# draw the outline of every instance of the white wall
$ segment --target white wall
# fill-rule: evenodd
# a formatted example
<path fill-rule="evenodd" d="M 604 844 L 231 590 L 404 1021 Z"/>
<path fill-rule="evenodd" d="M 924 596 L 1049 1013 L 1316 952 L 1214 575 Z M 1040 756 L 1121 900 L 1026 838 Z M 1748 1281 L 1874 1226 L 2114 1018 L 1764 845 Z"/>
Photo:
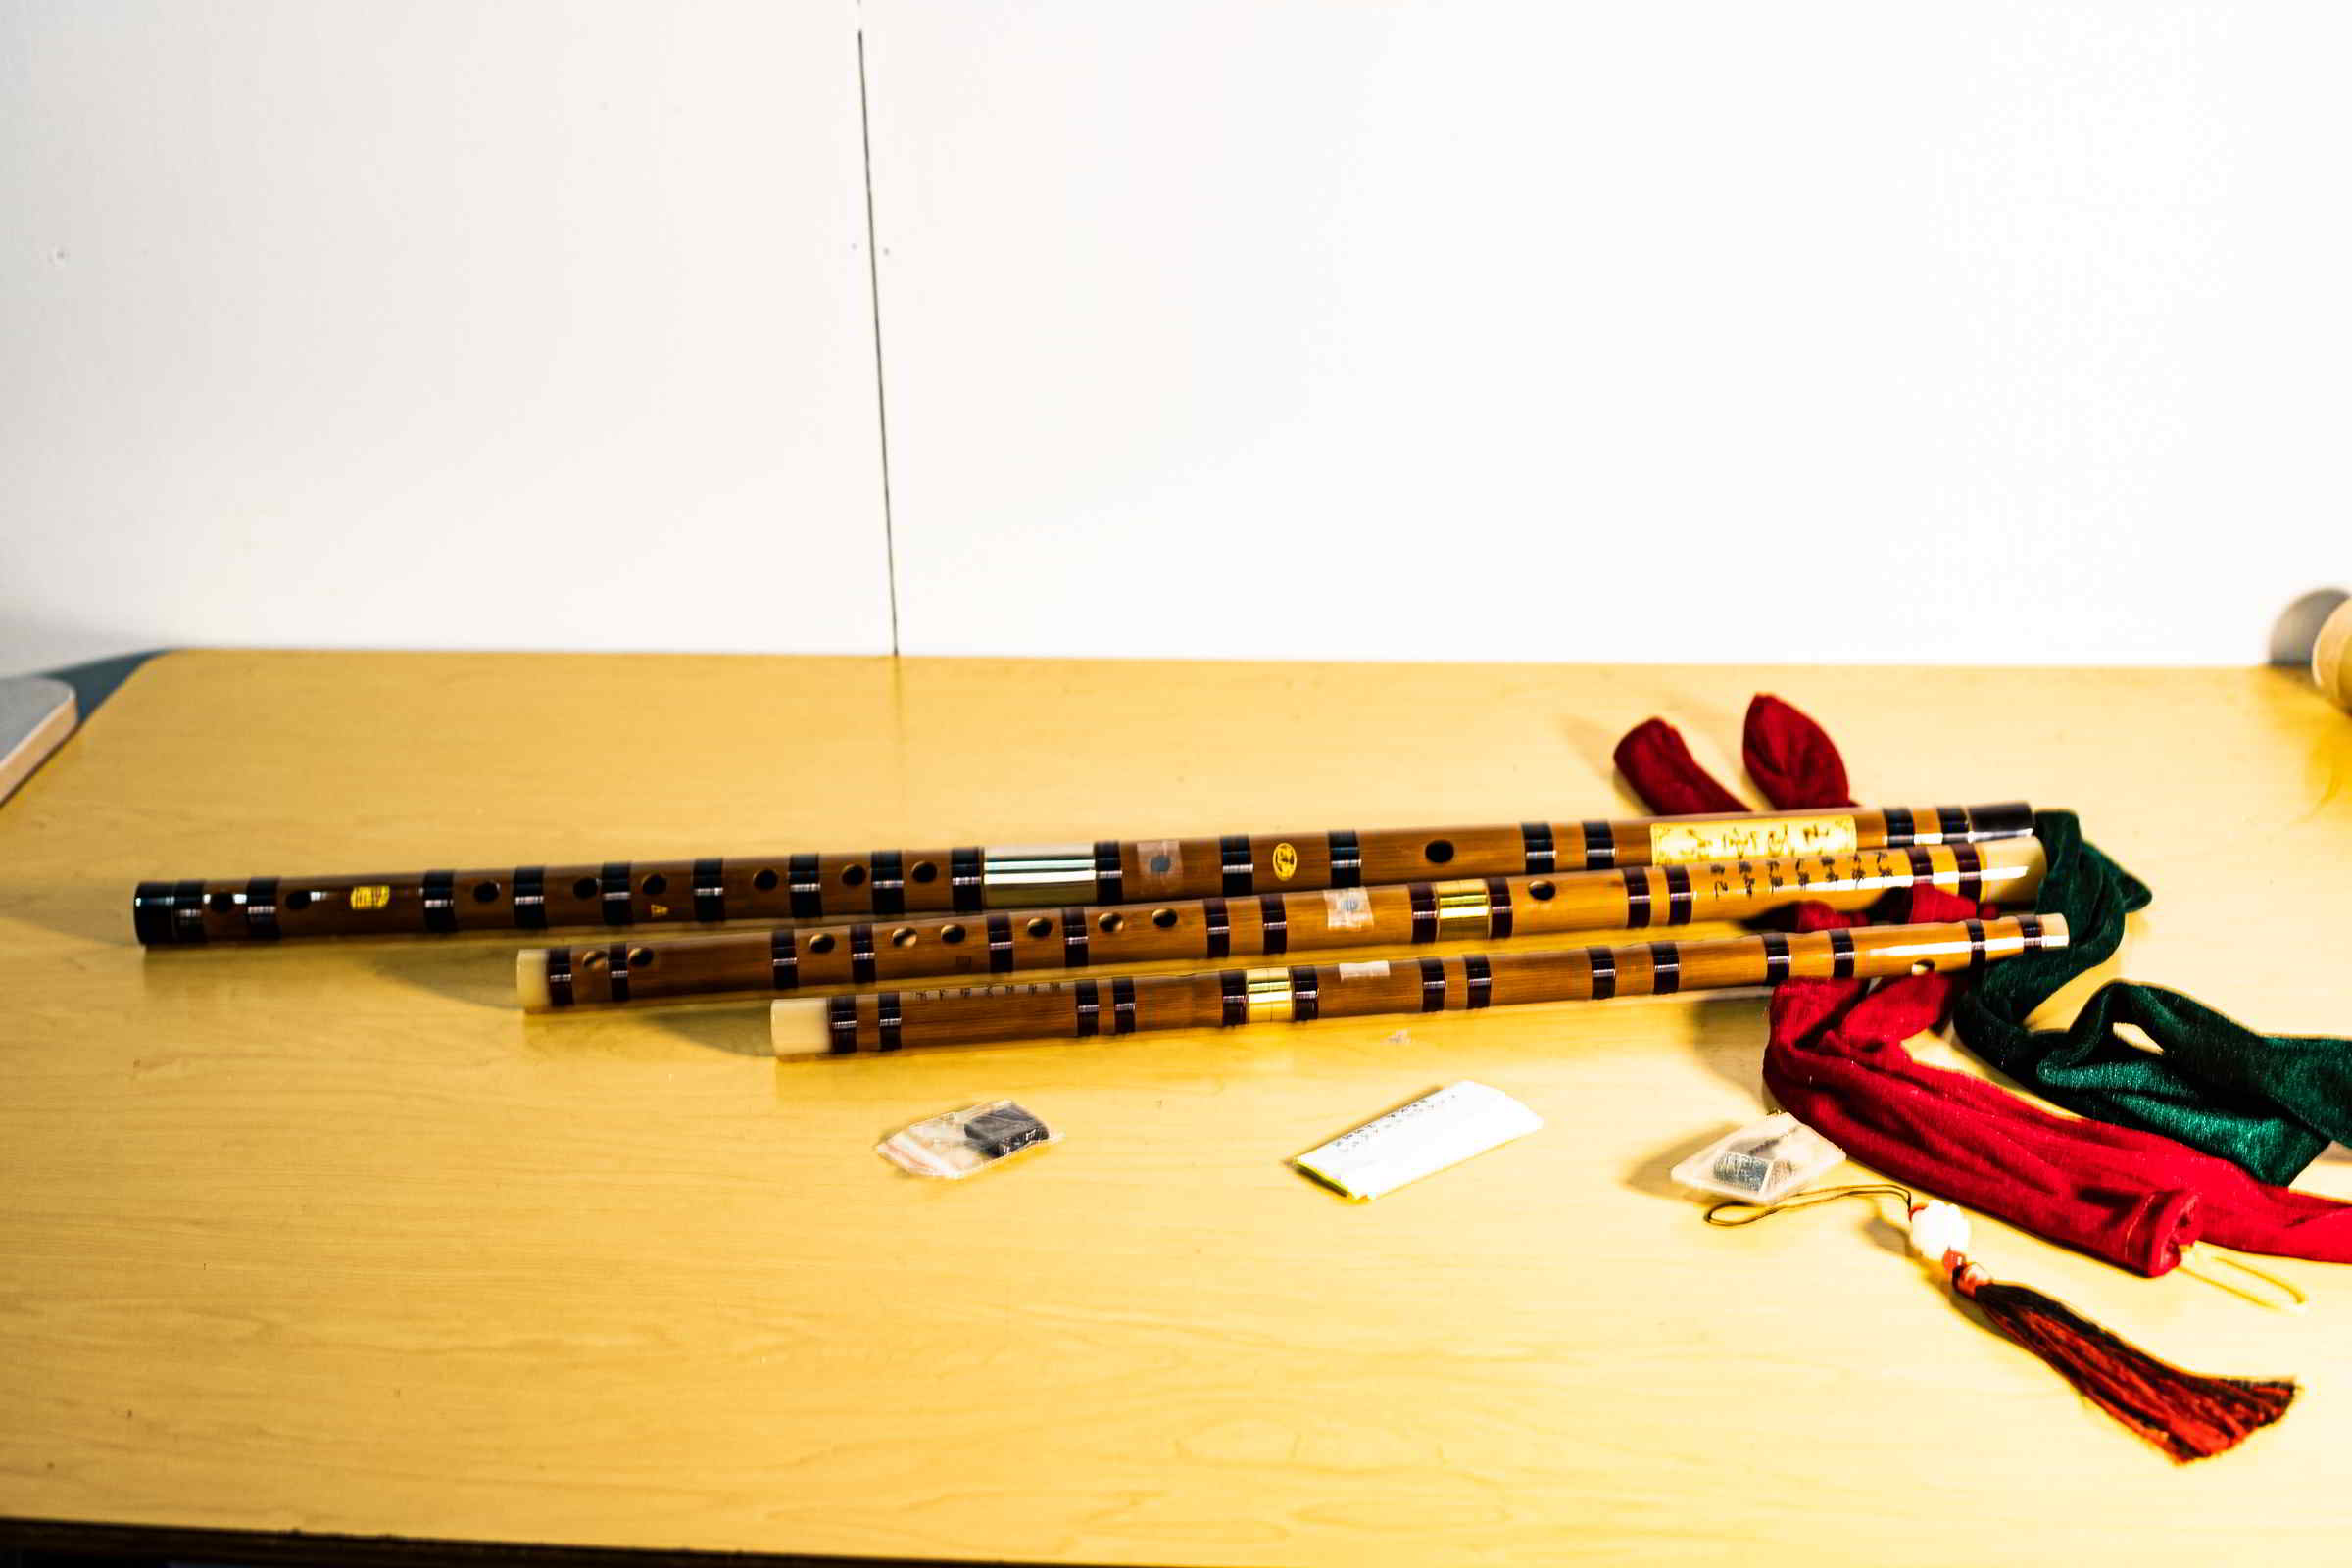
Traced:
<path fill-rule="evenodd" d="M 7 0 L 0 4 L 0 671 L 142 648 L 208 643 L 394 646 L 887 649 L 889 637 L 854 6 L 708 0 L 688 6 L 469 0 Z"/>
<path fill-rule="evenodd" d="M 902 620 L 909 650 L 1610 660 L 2259 661 L 2272 614 L 2304 589 L 2351 574 L 2352 210 L 2340 197 L 2352 132 L 2352 12 L 2321 2 L 1886 5 L 1878 0 L 1363 4 L 1358 0 L 1201 0 L 1181 6 L 874 0 L 868 24 Z"/>
<path fill-rule="evenodd" d="M 2335 454 L 2352 404 L 2352 215 L 2339 198 L 2352 103 L 2335 85 L 2352 15 L 2313 0 L 1893 7 L 1851 0 L 1660 5 L 1218 0 L 1151 7 L 1069 0 L 825 0 L 798 5 L 316 0 L 0 0 L 0 671 L 158 644 L 222 643 L 885 650 L 891 642 L 857 51 L 865 34 L 900 641 L 907 651 L 1400 658 L 2252 662 L 2289 599 L 2352 573 L 2352 468 Z"/>

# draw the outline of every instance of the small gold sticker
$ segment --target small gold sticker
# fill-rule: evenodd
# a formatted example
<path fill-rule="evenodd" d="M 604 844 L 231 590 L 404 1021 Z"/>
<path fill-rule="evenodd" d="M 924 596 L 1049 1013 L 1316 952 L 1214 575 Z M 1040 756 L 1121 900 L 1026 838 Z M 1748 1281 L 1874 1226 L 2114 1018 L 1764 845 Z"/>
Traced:
<path fill-rule="evenodd" d="M 1850 815 L 1794 818 L 1749 818 L 1710 821 L 1654 823 L 1650 828 L 1652 864 L 1687 864 L 1700 861 L 1846 854 L 1857 849 L 1856 820 Z"/>
<path fill-rule="evenodd" d="M 354 910 L 381 908 L 389 906 L 391 890 L 388 885 L 376 884 L 356 886 L 349 892 L 349 906 Z"/>
<path fill-rule="evenodd" d="M 668 906 L 658 903 L 649 905 L 651 916 L 655 918 L 665 917 L 670 911 Z"/>
<path fill-rule="evenodd" d="M 1277 843 L 1272 852 L 1271 865 L 1277 879 L 1287 881 L 1293 877 L 1298 866 L 1298 856 L 1295 846 L 1286 841 Z"/>

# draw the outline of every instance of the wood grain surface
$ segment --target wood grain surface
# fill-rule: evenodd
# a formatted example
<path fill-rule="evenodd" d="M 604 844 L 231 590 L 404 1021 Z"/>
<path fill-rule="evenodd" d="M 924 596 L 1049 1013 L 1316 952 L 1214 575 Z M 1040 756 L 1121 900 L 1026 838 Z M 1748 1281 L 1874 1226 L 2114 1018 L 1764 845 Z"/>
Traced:
<path fill-rule="evenodd" d="M 511 937 L 140 952 L 125 907 L 135 879 L 277 866 L 553 861 L 782 843 L 1014 842 L 1343 822 L 1376 825 L 1635 814 L 1606 760 L 1618 732 L 1661 712 L 1728 778 L 1746 696 L 1771 689 L 1813 710 L 1844 746 L 1861 800 L 2029 800 L 2080 808 L 2089 833 L 2157 890 L 2124 960 L 2274 1032 L 2352 1030 L 2332 913 L 2352 873 L 2352 723 L 2306 685 L 2271 670 L 1736 669 L 199 653 L 150 662 L 0 813 L 0 1516 L 638 1547 L 1170 1564 L 1801 1559 L 1816 1564 L 2337 1554 L 2352 1514 L 2335 1475 L 2352 1432 L 2352 1271 L 2280 1264 L 2317 1301 L 2300 1320 L 2259 1310 L 2186 1278 L 2140 1281 L 1984 1221 L 1981 1256 L 2198 1370 L 2302 1376 L 2309 1392 L 2283 1424 L 2216 1462 L 2177 1470 L 1953 1306 L 1856 1204 L 1718 1233 L 1663 1175 L 1681 1154 L 1760 1111 L 1758 1002 L 1628 1002 L 1307 1025 L 816 1062 L 770 1060 L 762 1002 L 534 1019 L 514 1008 Z M 1459 1077 L 1501 1087 L 1546 1118 L 1546 1130 L 1368 1205 L 1352 1205 L 1286 1169 L 1287 1156 Z M 1047 1117 L 1063 1141 L 973 1182 L 926 1185 L 869 1152 L 888 1131 L 936 1111 L 1004 1095 Z M 2352 1196 L 2352 1165 L 2331 1154 L 2303 1185 Z"/>

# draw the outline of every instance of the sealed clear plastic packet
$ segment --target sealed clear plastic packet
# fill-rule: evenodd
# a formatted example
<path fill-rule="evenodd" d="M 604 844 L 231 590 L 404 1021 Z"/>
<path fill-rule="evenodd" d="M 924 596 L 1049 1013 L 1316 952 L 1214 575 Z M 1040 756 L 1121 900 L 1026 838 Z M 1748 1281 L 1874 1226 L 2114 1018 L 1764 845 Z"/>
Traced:
<path fill-rule="evenodd" d="M 876 1152 L 901 1168 L 918 1176 L 961 1179 L 1024 1152 L 1058 1140 L 1058 1136 L 1037 1117 L 1007 1099 L 936 1115 L 911 1125 L 876 1146 Z"/>
<path fill-rule="evenodd" d="M 1788 1112 L 1779 1112 L 1715 1141 L 1672 1168 L 1671 1178 L 1687 1188 L 1767 1206 L 1801 1188 L 1844 1159 L 1843 1152 Z"/>

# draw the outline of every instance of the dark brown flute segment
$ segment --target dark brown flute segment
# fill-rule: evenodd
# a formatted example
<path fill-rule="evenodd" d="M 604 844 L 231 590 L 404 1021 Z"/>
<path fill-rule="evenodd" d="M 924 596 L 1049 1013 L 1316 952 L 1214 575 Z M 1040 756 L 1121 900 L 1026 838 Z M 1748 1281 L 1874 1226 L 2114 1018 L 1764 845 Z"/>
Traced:
<path fill-rule="evenodd" d="M 679 924 L 720 919 L 778 923 L 1112 903 L 1151 903 L 1409 882 L 1814 854 L 2024 837 L 2033 831 L 2031 808 L 2020 804 L 1983 807 L 1896 808 L 1488 826 L 1326 831 L 1011 847 L 966 847 L 462 868 L 406 872 L 140 883 L 132 896 L 134 933 L 149 946 L 341 935 L 397 935 Z M 257 903 L 254 890 L 267 883 L 271 904 Z"/>
<path fill-rule="evenodd" d="M 631 1002 L 647 1003 L 748 991 L 773 991 L 1181 960 L 1214 963 L 1227 959 L 1441 940 L 1492 941 L 1573 931 L 1684 925 L 1695 919 L 1742 919 L 1806 899 L 1858 910 L 1889 889 L 1926 882 L 1953 891 L 1969 885 L 1999 903 L 2025 903 L 2037 891 L 2042 870 L 2041 844 L 2029 838 L 1976 846 L 1964 844 L 1867 850 L 1845 855 L 1429 882 L 1132 906 L 1070 906 L 1054 911 L 906 919 L 641 942 L 627 951 Z M 560 969 L 571 976 L 571 1004 L 606 1004 L 604 943 L 524 951 L 517 956 L 517 993 L 526 1010 L 564 1007 L 546 978 Z M 776 963 L 776 942 L 791 943 L 795 962 Z"/>
<path fill-rule="evenodd" d="M 1144 1031 L 1491 1007 L 1776 984 L 1790 978 L 1882 977 L 1923 969 L 1964 969 L 2067 943 L 2065 920 L 2053 915 L 1621 946 L 1329 965 L 1234 969 L 1133 978 L 1132 1028 Z M 1101 981 L 913 991 L 779 1001 L 771 1008 L 771 1039 L 779 1057 L 1059 1038 L 1086 1039 L 1101 1035 Z"/>

